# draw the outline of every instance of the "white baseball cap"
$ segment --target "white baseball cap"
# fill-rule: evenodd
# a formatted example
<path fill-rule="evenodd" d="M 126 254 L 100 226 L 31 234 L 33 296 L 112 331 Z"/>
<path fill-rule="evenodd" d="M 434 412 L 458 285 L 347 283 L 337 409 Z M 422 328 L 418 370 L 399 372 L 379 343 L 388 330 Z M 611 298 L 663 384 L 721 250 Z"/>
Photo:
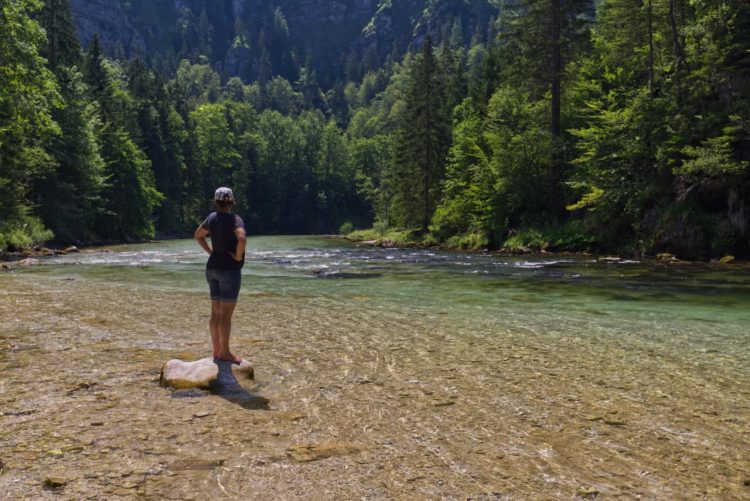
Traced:
<path fill-rule="evenodd" d="M 233 193 L 231 189 L 227 187 L 219 187 L 215 192 L 214 201 L 234 201 L 234 197 Z"/>

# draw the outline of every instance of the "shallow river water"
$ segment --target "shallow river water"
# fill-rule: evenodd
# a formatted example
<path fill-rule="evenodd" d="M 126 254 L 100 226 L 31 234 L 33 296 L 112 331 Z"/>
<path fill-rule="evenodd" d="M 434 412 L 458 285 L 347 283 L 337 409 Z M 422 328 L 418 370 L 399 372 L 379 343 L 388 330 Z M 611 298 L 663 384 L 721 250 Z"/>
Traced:
<path fill-rule="evenodd" d="M 738 265 L 670 265 L 636 261 L 602 262 L 586 257 L 536 256 L 521 257 L 359 247 L 344 242 L 310 237 L 253 237 L 248 240 L 248 257 L 233 327 L 233 351 L 253 362 L 257 378 L 242 384 L 268 406 L 243 406 L 204 392 L 173 392 L 158 385 L 160 366 L 170 358 L 197 359 L 211 354 L 207 331 L 209 304 L 203 273 L 205 257 L 192 240 L 118 246 L 43 260 L 42 265 L 0 273 L 0 499 L 142 498 L 147 499 L 610 499 L 750 499 L 750 268 Z"/>

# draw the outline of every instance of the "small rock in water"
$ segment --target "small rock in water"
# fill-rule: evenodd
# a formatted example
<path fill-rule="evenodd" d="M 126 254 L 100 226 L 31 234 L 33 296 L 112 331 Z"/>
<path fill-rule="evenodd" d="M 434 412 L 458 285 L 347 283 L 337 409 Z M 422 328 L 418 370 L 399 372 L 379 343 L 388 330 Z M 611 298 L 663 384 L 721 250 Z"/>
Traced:
<path fill-rule="evenodd" d="M 289 446 L 286 452 L 288 456 L 299 462 L 309 462 L 324 459 L 329 457 L 358 452 L 364 448 L 355 444 L 340 442 L 327 442 L 329 443 L 309 444 L 300 444 Z"/>
<path fill-rule="evenodd" d="M 734 256 L 728 255 L 727 255 L 718 260 L 720 264 L 730 264 L 734 262 L 735 260 Z"/>
<path fill-rule="evenodd" d="M 659 261 L 675 261 L 678 259 L 673 254 L 667 253 L 661 253 L 657 254 L 656 259 Z"/>
<path fill-rule="evenodd" d="M 69 479 L 62 477 L 55 476 L 51 476 L 44 479 L 43 485 L 44 489 L 53 490 L 59 489 L 65 486 L 69 481 Z"/>
<path fill-rule="evenodd" d="M 181 390 L 175 390 L 172 394 L 172 398 L 197 398 L 206 396 L 211 395 L 209 391 L 196 388 Z"/>
<path fill-rule="evenodd" d="M 603 422 L 608 425 L 621 427 L 626 425 L 626 421 L 618 420 L 604 419 Z"/>
<path fill-rule="evenodd" d="M 212 414 L 211 413 L 207 411 L 200 411 L 194 414 L 193 413 L 193 417 L 198 418 L 203 418 L 208 416 Z"/>
<path fill-rule="evenodd" d="M 742 482 L 742 485 L 746 487 L 750 487 L 750 478 L 746 479 Z M 1 467 L 0 470 L 1 472 Z M 1 466 L 1 462 L 0 464 Z"/>
<path fill-rule="evenodd" d="M 577 496 L 583 497 L 589 499 L 597 497 L 600 493 L 598 490 L 592 487 L 579 487 L 577 491 Z"/>
<path fill-rule="evenodd" d="M 223 465 L 225 461 L 224 459 L 209 460 L 201 459 L 194 459 L 184 459 L 175 461 L 170 465 L 169 469 L 174 472 L 179 471 L 211 470 Z"/>
<path fill-rule="evenodd" d="M 33 258 L 27 258 L 21 260 L 16 263 L 20 266 L 35 266 L 40 264 L 40 260 Z"/>
<path fill-rule="evenodd" d="M 79 252 L 79 251 L 78 247 L 74 246 L 71 246 L 63 250 L 64 253 L 75 253 Z"/>

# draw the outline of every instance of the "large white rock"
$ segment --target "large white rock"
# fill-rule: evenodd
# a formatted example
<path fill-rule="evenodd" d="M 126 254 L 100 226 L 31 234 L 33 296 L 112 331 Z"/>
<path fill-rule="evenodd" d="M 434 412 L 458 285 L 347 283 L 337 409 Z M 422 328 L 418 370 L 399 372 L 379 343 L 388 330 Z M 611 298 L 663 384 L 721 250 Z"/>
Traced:
<path fill-rule="evenodd" d="M 247 379 L 254 379 L 254 368 L 248 361 L 243 359 L 239 365 L 228 362 L 221 362 L 217 364 L 213 358 L 204 358 L 194 361 L 188 362 L 177 359 L 171 359 L 164 364 L 161 371 L 160 384 L 177 389 L 204 388 L 214 388 L 218 385 L 222 386 L 232 383 L 237 384 L 232 373 L 235 370 Z"/>
<path fill-rule="evenodd" d="M 162 368 L 160 380 L 160 384 L 178 389 L 201 388 L 207 388 L 218 378 L 219 372 L 219 368 L 212 358 L 204 358 L 190 362 L 186 362 L 181 360 L 175 359 L 168 360 Z"/>

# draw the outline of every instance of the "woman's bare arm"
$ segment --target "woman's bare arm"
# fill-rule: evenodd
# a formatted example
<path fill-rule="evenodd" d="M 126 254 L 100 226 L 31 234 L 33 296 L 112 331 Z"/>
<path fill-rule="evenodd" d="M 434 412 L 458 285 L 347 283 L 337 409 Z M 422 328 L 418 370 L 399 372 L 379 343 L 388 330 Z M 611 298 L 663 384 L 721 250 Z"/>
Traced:
<path fill-rule="evenodd" d="M 210 255 L 212 252 L 212 250 L 206 239 L 209 234 L 208 230 L 202 226 L 199 226 L 196 230 L 194 234 L 194 238 L 198 243 L 204 250 L 204 251 Z"/>
<path fill-rule="evenodd" d="M 235 261 L 239 262 L 243 261 L 246 248 L 246 234 L 245 229 L 240 227 L 235 229 L 234 232 L 238 242 L 237 244 L 236 253 L 232 257 Z"/>

